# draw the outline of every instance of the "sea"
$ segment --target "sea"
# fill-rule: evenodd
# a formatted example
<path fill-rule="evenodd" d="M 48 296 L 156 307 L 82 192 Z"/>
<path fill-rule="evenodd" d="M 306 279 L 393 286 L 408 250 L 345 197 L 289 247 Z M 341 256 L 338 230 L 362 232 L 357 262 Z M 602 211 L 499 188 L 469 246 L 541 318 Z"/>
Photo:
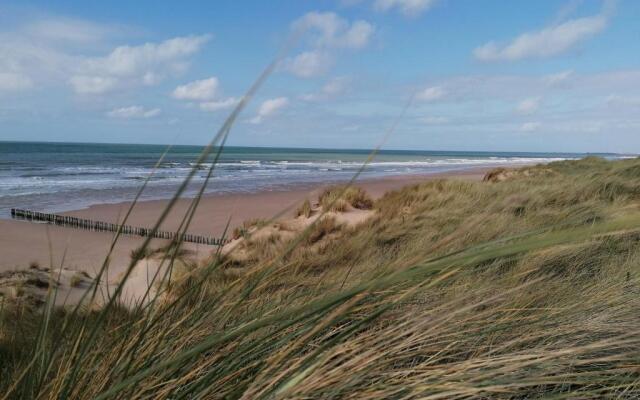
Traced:
<path fill-rule="evenodd" d="M 0 218 L 9 218 L 11 208 L 20 208 L 46 212 L 57 212 L 85 208 L 93 204 L 114 203 L 132 200 L 145 180 L 150 179 L 141 197 L 143 200 L 170 198 L 191 170 L 196 167 L 197 171 L 184 196 L 194 196 L 205 181 L 213 157 L 198 166 L 197 162 L 203 146 L 176 146 L 133 144 L 0 142 Z M 225 147 L 216 162 L 213 176 L 204 193 L 245 193 L 280 190 L 295 186 L 348 181 L 358 172 L 369 155 L 371 150 L 348 150 L 291 148 Z M 587 156 L 580 153 L 544 153 L 382 150 L 365 168 L 359 179 L 419 174 L 430 174 L 474 168 L 549 162 Z M 628 157 L 615 154 L 598 154 L 607 158 Z"/>

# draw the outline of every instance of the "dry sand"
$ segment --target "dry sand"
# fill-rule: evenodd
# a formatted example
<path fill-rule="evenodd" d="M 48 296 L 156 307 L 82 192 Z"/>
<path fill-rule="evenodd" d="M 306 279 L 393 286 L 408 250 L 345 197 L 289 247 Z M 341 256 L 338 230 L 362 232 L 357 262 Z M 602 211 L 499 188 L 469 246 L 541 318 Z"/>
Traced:
<path fill-rule="evenodd" d="M 92 275 L 100 268 L 108 252 L 113 237 L 112 233 L 94 232 L 64 227 L 13 220 L 0 220 L 0 272 L 28 267 L 30 263 L 36 263 L 43 267 L 58 268 L 62 265 L 71 270 L 84 271 Z M 231 229 L 246 220 L 254 218 L 270 218 L 284 211 L 287 218 L 292 215 L 293 209 L 306 198 L 315 199 L 323 187 L 298 187 L 290 190 L 244 194 L 211 195 L 202 199 L 188 232 L 217 237 L 221 236 L 228 221 Z M 398 189 L 407 185 L 438 178 L 481 179 L 487 169 L 477 169 L 457 172 L 418 176 L 404 176 L 360 181 L 358 185 L 362 187 L 374 197 L 379 197 L 387 191 Z M 141 245 L 143 238 L 130 236 L 121 236 L 115 248 L 110 262 L 109 279 L 116 279 L 127 266 L 132 251 Z M 126 213 L 129 203 L 96 205 L 82 210 L 73 211 L 65 214 L 107 222 L 117 222 Z M 166 200 L 140 202 L 136 205 L 127 223 L 132 226 L 151 227 L 167 204 Z M 190 198 L 179 201 L 161 228 L 170 231 L 176 228 L 190 203 Z M 194 250 L 199 258 L 205 258 L 214 247 L 202 245 L 186 244 L 187 248 Z M 165 240 L 153 239 L 152 248 L 167 244 Z"/>

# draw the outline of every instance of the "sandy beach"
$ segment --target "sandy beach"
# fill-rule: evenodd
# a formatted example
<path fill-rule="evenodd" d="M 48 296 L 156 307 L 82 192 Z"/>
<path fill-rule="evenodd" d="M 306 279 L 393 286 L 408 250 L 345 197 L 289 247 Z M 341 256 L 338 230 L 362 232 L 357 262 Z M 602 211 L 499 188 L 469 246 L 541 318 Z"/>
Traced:
<path fill-rule="evenodd" d="M 93 273 L 100 268 L 107 254 L 113 237 L 113 233 L 95 232 L 44 224 L 10 220 L 0 220 L 0 272 L 10 270 L 25 268 L 34 263 L 46 267 L 58 268 L 62 266 L 69 269 Z M 230 230 L 247 220 L 255 218 L 271 218 L 281 213 L 286 217 L 290 216 L 294 208 L 307 198 L 314 199 L 325 186 L 297 186 L 285 191 L 269 191 L 256 193 L 213 195 L 207 196 L 202 199 L 188 232 L 217 237 L 221 236 L 228 221 Z M 385 192 L 427 180 L 447 178 L 479 180 L 487 169 L 470 169 L 462 171 L 416 176 L 399 176 L 380 179 L 364 180 L 358 183 L 374 198 L 382 196 Z M 81 210 L 64 213 L 73 216 L 114 223 L 120 221 L 131 203 L 95 205 Z M 167 200 L 152 200 L 136 204 L 127 223 L 132 226 L 151 227 L 167 204 Z M 110 274 L 113 279 L 125 268 L 130 258 L 131 251 L 139 247 L 144 239 L 132 236 L 121 236 L 112 254 Z M 176 230 L 192 199 L 180 199 L 161 227 L 166 230 Z M 205 258 L 214 247 L 189 243 L 184 246 L 196 252 L 197 258 Z M 168 241 L 153 239 L 151 248 L 163 246 Z"/>

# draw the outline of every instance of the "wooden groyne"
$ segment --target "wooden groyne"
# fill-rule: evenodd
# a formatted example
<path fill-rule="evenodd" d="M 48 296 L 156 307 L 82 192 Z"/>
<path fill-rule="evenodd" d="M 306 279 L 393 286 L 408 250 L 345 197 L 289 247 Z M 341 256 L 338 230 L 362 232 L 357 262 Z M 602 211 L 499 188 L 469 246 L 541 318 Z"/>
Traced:
<path fill-rule="evenodd" d="M 156 230 L 155 232 L 151 229 L 126 225 L 122 225 L 68 216 L 11 208 L 11 215 L 13 219 L 23 220 L 35 222 L 42 222 L 56 225 L 101 232 L 116 232 L 120 231 L 122 234 L 172 240 L 180 234 L 180 241 L 207 245 L 213 245 L 217 246 L 224 245 L 227 241 L 226 239 L 210 237 L 185 233 L 181 234 L 174 232 Z"/>

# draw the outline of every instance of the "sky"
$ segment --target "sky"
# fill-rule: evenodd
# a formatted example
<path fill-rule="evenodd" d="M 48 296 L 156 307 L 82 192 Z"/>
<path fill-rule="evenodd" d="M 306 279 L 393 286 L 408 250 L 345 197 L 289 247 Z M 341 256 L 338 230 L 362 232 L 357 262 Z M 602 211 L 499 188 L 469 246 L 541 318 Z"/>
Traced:
<path fill-rule="evenodd" d="M 382 143 L 384 148 L 422 150 L 601 152 L 640 153 L 640 0 L 521 0 L 414 0 L 130 1 L 0 1 L 0 140 L 180 144 L 206 144 L 264 69 L 275 60 L 277 66 L 241 114 L 230 135 L 228 145 L 336 148 L 371 148 Z"/>

